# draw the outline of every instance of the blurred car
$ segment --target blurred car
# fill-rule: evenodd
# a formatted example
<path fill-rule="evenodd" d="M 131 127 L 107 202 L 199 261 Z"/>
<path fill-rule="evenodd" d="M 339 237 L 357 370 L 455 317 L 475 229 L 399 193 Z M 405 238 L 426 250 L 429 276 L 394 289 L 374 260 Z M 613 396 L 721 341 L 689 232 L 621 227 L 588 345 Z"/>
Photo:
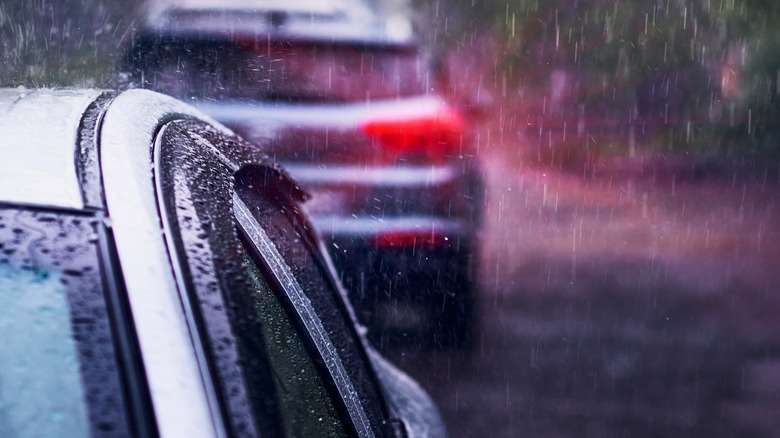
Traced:
<path fill-rule="evenodd" d="M 298 204 L 306 194 L 266 156 L 221 125 L 172 98 L 141 89 L 116 95 L 99 90 L 0 90 L 0 232 L 0 328 L 5 335 L 0 351 L 0 436 L 107 436 L 160 437 L 343 436 L 371 437 L 444 436 L 445 431 L 434 405 L 418 386 L 366 345 L 365 330 L 355 325 L 352 312 L 321 243 L 314 235 Z"/>
<path fill-rule="evenodd" d="M 410 26 L 402 17 L 381 15 L 359 0 L 286 1 L 268 0 L 184 0 L 149 3 L 146 22 L 137 30 L 120 68 L 123 86 L 149 88 L 184 99 L 249 140 L 262 143 L 271 138 L 285 140 L 273 143 L 267 152 L 314 196 L 306 207 L 321 237 L 326 241 L 358 312 L 359 319 L 371 328 L 371 338 L 381 343 L 390 334 L 422 336 L 436 346 L 461 346 L 467 342 L 473 321 L 477 239 L 483 196 L 482 177 L 460 111 L 445 102 L 436 90 L 437 77 L 429 67 L 431 62 L 410 31 Z"/>

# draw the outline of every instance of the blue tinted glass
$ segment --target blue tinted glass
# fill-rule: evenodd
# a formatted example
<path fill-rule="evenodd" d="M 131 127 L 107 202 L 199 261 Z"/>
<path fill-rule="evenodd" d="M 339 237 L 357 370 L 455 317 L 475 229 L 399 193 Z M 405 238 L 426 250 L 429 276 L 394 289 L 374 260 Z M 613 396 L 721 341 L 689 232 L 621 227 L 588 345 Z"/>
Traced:
<path fill-rule="evenodd" d="M 14 269 L 6 265 L 0 265 L 0 331 L 3 337 L 3 346 L 0 350 L 0 436 L 27 437 L 69 437 L 88 436 L 89 426 L 85 396 L 81 381 L 76 343 L 72 329 L 66 288 L 61 281 L 59 273 L 38 272 Z"/>
<path fill-rule="evenodd" d="M 5 208 L 0 208 L 0 437 L 81 437 L 106 438 L 138 436 L 128 415 L 114 343 L 103 287 L 103 278 L 97 244 L 99 221 L 89 216 Z"/>

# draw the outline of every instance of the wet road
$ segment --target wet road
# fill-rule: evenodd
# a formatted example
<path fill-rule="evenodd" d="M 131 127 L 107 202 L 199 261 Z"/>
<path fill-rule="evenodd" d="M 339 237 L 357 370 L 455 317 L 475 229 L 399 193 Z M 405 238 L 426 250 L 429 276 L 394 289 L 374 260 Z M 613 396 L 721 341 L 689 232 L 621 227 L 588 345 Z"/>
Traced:
<path fill-rule="evenodd" d="M 687 172 L 619 167 L 593 178 L 557 170 L 528 167 L 512 149 L 485 148 L 482 155 L 488 169 L 489 200 L 481 265 L 480 328 L 473 350 L 459 353 L 396 351 L 390 355 L 421 382 L 438 402 L 454 437 L 611 437 L 636 436 L 726 437 L 780 436 L 780 278 L 780 185 L 775 181 L 728 176 L 697 178 Z"/>

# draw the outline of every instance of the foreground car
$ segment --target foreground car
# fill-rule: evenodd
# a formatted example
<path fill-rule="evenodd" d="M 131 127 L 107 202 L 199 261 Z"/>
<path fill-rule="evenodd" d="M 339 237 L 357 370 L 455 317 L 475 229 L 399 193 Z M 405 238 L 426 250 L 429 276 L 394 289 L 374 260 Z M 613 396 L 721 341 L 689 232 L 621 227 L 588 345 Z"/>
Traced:
<path fill-rule="evenodd" d="M 147 91 L 131 90 L 117 96 L 101 91 L 0 90 L 0 233 L 0 327 L 6 335 L 0 352 L 0 436 L 160 436 L 164 437 L 275 436 L 444 436 L 444 429 L 435 407 L 419 387 L 369 348 L 354 321 L 329 261 L 297 203 L 306 196 L 276 165 L 232 133 L 179 101 Z"/>
<path fill-rule="evenodd" d="M 412 334 L 420 330 L 437 346 L 460 346 L 467 342 L 472 323 L 478 225 L 482 202 L 481 174 L 465 133 L 464 118 L 434 91 L 435 76 L 427 68 L 428 61 L 407 29 L 399 19 L 384 20 L 360 0 L 326 0 L 310 2 L 180 0 L 150 3 L 147 21 L 138 32 L 121 68 L 129 85 L 151 88 L 186 100 L 250 140 L 262 143 L 269 138 L 284 138 L 267 151 L 314 195 L 307 207 L 318 230 L 328 244 L 362 321 L 368 323 L 376 340 L 393 330 Z"/>

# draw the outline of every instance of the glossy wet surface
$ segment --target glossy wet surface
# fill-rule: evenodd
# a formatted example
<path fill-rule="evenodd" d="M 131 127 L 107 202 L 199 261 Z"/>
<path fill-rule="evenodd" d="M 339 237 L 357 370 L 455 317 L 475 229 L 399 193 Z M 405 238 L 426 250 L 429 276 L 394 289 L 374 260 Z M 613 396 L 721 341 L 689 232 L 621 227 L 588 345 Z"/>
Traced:
<path fill-rule="evenodd" d="M 515 158 L 511 147 L 485 153 L 490 190 L 481 269 L 481 326 L 471 351 L 458 353 L 395 351 L 390 355 L 424 385 L 439 403 L 453 436 L 572 436 L 778 436 L 776 411 L 780 408 L 780 323 L 778 319 L 780 242 L 777 180 L 723 174 L 713 178 L 693 175 L 684 167 L 674 170 L 626 164 L 592 178 L 561 170 L 534 168 Z"/>

